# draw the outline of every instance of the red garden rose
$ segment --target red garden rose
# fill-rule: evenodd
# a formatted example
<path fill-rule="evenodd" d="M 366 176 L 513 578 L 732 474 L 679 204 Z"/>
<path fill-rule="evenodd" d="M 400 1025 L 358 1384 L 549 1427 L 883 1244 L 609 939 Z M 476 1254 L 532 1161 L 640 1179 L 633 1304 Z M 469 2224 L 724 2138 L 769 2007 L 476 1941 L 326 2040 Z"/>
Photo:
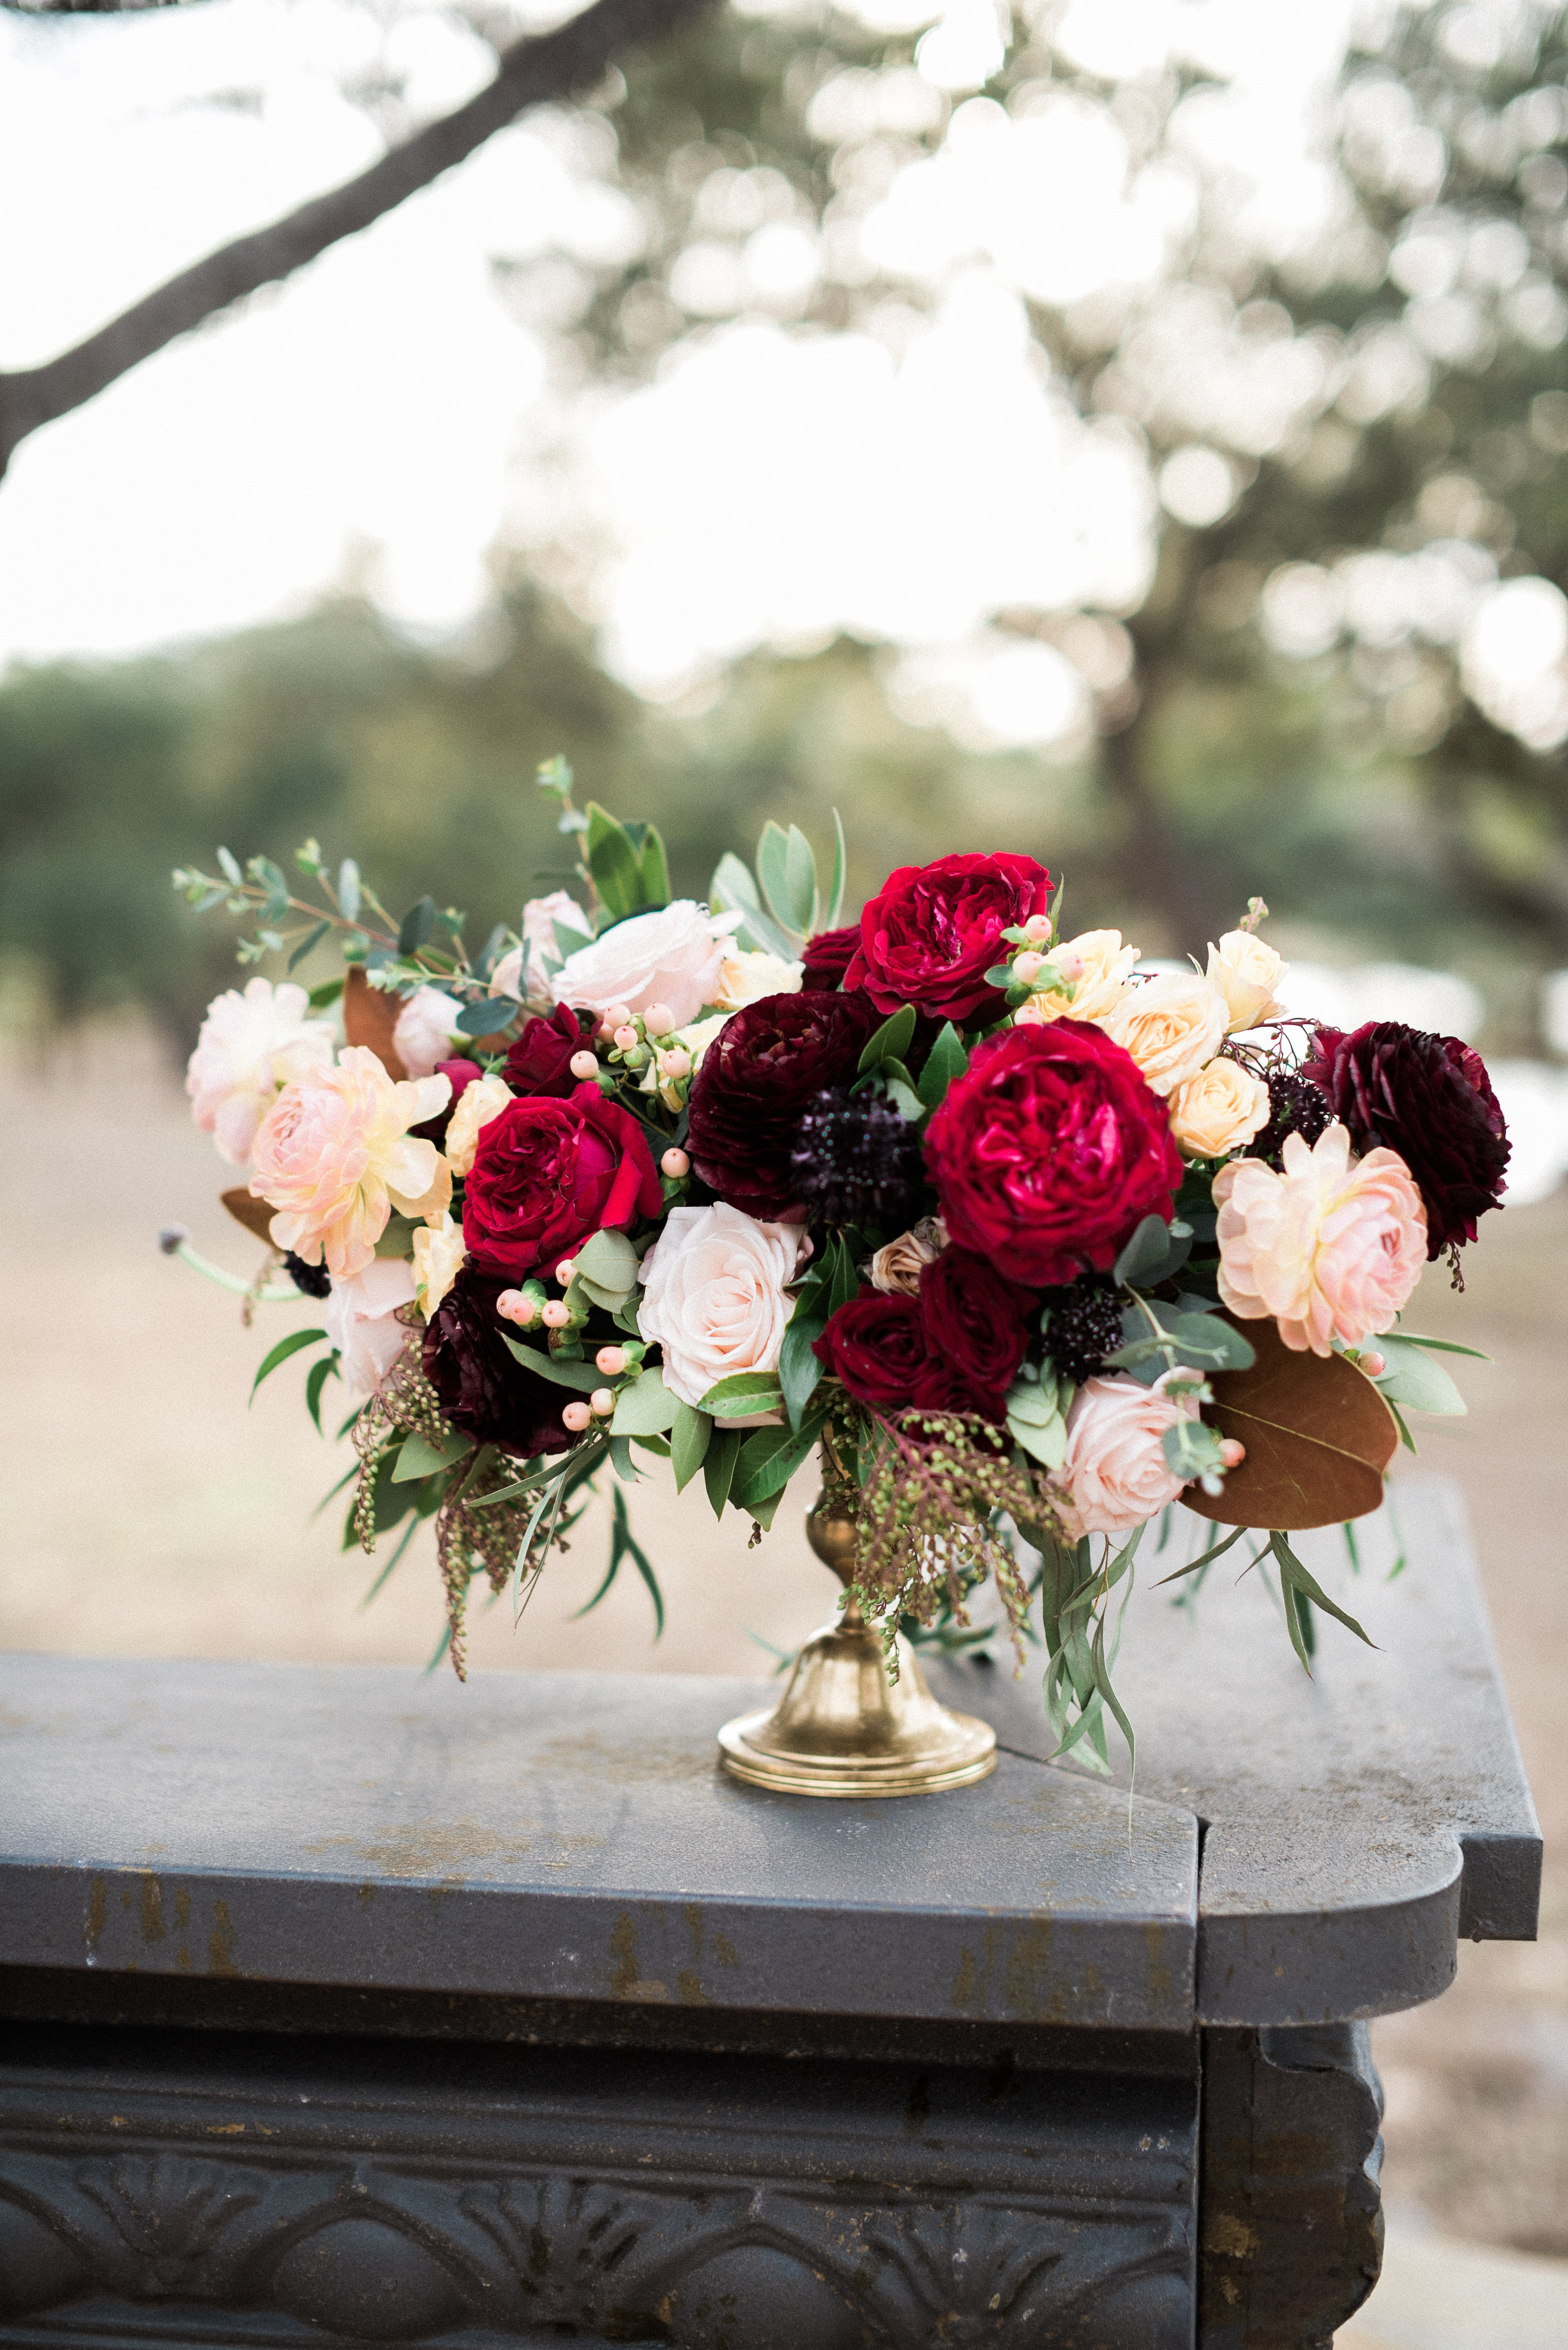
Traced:
<path fill-rule="evenodd" d="M 483 1277 L 467 1264 L 459 1273 L 426 1329 L 422 1344 L 422 1368 L 439 1398 L 443 1419 L 481 1443 L 492 1441 L 522 1457 L 565 1449 L 572 1440 L 560 1416 L 569 1393 L 521 1366 L 506 1348 L 506 1326 L 496 1315 L 495 1303 L 506 1283 Z"/>
<path fill-rule="evenodd" d="M 584 1045 L 584 1034 L 577 1012 L 562 1004 L 551 1017 L 532 1016 L 509 1051 L 500 1073 L 506 1083 L 516 1094 L 567 1097 L 575 1092 L 580 1081 L 570 1072 L 570 1060 Z"/>
<path fill-rule="evenodd" d="M 638 1120 L 587 1080 L 566 1101 L 539 1096 L 517 1097 L 481 1128 L 472 1168 L 465 1181 L 462 1232 L 472 1263 L 479 1272 L 516 1283 L 537 1272 L 550 1273 L 559 1261 L 601 1229 L 626 1229 L 639 1216 L 654 1217 L 663 1205 L 659 1178 Z"/>
<path fill-rule="evenodd" d="M 804 1212 L 791 1159 L 802 1117 L 818 1094 L 854 1077 L 863 1048 L 883 1017 L 867 995 L 805 992 L 761 999 L 731 1016 L 705 1054 L 691 1091 L 687 1147 L 700 1178 L 724 1201 L 759 1219 L 799 1218 Z"/>
<path fill-rule="evenodd" d="M 836 1310 L 813 1348 L 829 1374 L 837 1378 L 851 1396 L 874 1412 L 889 1419 L 915 1404 L 917 1389 L 930 1370 L 930 1359 L 919 1300 L 908 1296 L 885 1295 L 867 1288 Z"/>
<path fill-rule="evenodd" d="M 1333 1115 L 1347 1127 L 1355 1151 L 1363 1156 L 1380 1145 L 1402 1157 L 1420 1193 L 1427 1214 L 1429 1260 L 1475 1237 L 1478 1215 L 1501 1203 L 1511 1149 L 1505 1122 L 1480 1057 L 1459 1038 L 1423 1032 L 1398 1022 L 1368 1023 L 1352 1034 L 1320 1027 L 1313 1055 L 1300 1071 L 1325 1097 Z"/>
<path fill-rule="evenodd" d="M 1130 1055 L 1095 1026 L 1064 1018 L 1048 1026 L 1012 1027 L 977 1047 L 967 1072 L 954 1081 L 928 1130 L 927 1151 L 951 1241 L 981 1253 L 1008 1278 L 1033 1286 L 1065 1284 L 1085 1270 L 1106 1271 L 1137 1223 L 1151 1212 L 1169 1221 L 1183 1162 L 1170 1136 L 1166 1104 L 1148 1088 Z"/>
<path fill-rule="evenodd" d="M 1035 860 L 1023 855 L 952 855 L 923 867 L 897 869 L 861 915 L 858 948 L 841 983 L 846 990 L 864 988 L 885 1015 L 909 1003 L 936 1020 L 950 1019 L 960 1024 L 996 1016 L 1004 999 L 985 983 L 984 974 L 1005 951 L 1002 932 L 1048 909 L 1052 877 Z"/>
<path fill-rule="evenodd" d="M 946 1408 L 976 1411 L 998 1422 L 1004 1418 L 1004 1399 L 1028 1347 L 1028 1318 L 1036 1300 L 1002 1275 L 988 1260 L 961 1246 L 950 1245 L 922 1269 L 919 1302 L 930 1364 L 943 1375 L 944 1392 L 957 1399 Z M 929 1375 L 921 1383 L 917 1400 L 937 1409 L 935 1382 Z"/>
<path fill-rule="evenodd" d="M 836 991 L 841 985 L 846 972 L 859 946 L 860 931 L 858 923 L 820 933 L 807 940 L 803 951 L 803 988 L 809 990 Z"/>

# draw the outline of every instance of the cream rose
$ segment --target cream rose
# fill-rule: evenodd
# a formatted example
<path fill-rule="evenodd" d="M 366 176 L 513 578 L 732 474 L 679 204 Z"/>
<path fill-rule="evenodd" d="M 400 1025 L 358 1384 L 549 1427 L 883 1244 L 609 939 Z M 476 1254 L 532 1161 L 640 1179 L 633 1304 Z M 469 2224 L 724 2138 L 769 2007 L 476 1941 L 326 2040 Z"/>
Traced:
<path fill-rule="evenodd" d="M 419 1306 L 428 1321 L 439 1309 L 465 1260 L 464 1240 L 461 1223 L 455 1223 L 448 1211 L 438 1226 L 424 1225 L 413 1234 L 413 1273 Z"/>
<path fill-rule="evenodd" d="M 761 950 L 739 950 L 725 956 L 721 966 L 718 991 L 711 1000 L 729 1014 L 766 997 L 801 992 L 805 965 L 799 962 L 789 962 Z"/>
<path fill-rule="evenodd" d="M 642 1337 L 662 1347 L 665 1386 L 680 1399 L 693 1406 L 721 1379 L 744 1372 L 775 1370 L 794 1302 L 784 1294 L 812 1246 L 798 1226 L 760 1222 L 726 1204 L 672 1209 L 659 1239 L 639 1269 L 644 1295 L 638 1321 Z"/>
<path fill-rule="evenodd" d="M 374 1258 L 358 1274 L 333 1279 L 323 1316 L 328 1337 L 340 1355 L 339 1369 L 352 1401 L 376 1393 L 407 1342 L 408 1331 L 395 1317 L 398 1309 L 414 1302 L 416 1292 L 415 1270 L 405 1258 Z"/>
<path fill-rule="evenodd" d="M 1267 1125 L 1272 1111 L 1267 1086 L 1231 1059 L 1220 1055 L 1175 1090 L 1169 1097 L 1170 1130 L 1179 1149 L 1189 1159 L 1220 1159 L 1251 1140 Z"/>
<path fill-rule="evenodd" d="M 1226 1034 L 1228 1012 L 1225 997 L 1206 980 L 1194 974 L 1173 973 L 1130 985 L 1112 1014 L 1096 1023 L 1131 1055 L 1152 1090 L 1167 1097 L 1214 1057 Z"/>
<path fill-rule="evenodd" d="M 1102 930 L 1082 934 L 1054 950 L 1050 960 L 1060 963 L 1075 957 L 1082 969 L 1070 1001 L 1064 993 L 1053 992 L 1033 994 L 1013 1016 L 1022 1024 L 1049 1024 L 1063 1016 L 1104 1025 L 1127 993 L 1130 973 L 1139 959 L 1141 949 L 1124 943 L 1120 931 Z"/>
<path fill-rule="evenodd" d="M 465 1176 L 472 1171 L 480 1129 L 514 1097 L 500 1076 L 492 1074 L 472 1081 L 458 1097 L 448 1124 L 444 1145 L 447 1160 L 454 1176 Z"/>
<path fill-rule="evenodd" d="M 1185 1482 L 1172 1474 L 1162 1450 L 1164 1435 L 1182 1419 L 1198 1416 L 1187 1372 L 1167 1373 L 1152 1388 L 1121 1376 L 1092 1378 L 1078 1389 L 1067 1418 L 1067 1447 L 1062 1468 L 1051 1477 L 1066 1532 L 1075 1542 L 1088 1534 L 1126 1535 L 1175 1501 Z M 1175 1398 L 1164 1392 L 1168 1380 L 1177 1384 Z"/>
<path fill-rule="evenodd" d="M 1282 1007 L 1274 1001 L 1275 992 L 1287 966 L 1276 951 L 1251 933 L 1238 930 L 1224 934 L 1218 945 L 1209 944 L 1207 979 L 1224 997 L 1228 1009 L 1228 1028 L 1232 1032 L 1243 1031 L 1278 1014 Z"/>
<path fill-rule="evenodd" d="M 872 1286 L 885 1295 L 919 1295 L 921 1273 L 926 1265 L 934 1262 L 947 1244 L 946 1227 L 940 1216 L 921 1219 L 915 1226 L 876 1252 L 870 1260 L 869 1275 Z"/>
<path fill-rule="evenodd" d="M 194 1122 L 201 1130 L 211 1133 L 221 1155 L 234 1165 L 249 1159 L 257 1130 L 285 1086 L 333 1061 L 336 1036 L 330 1024 L 307 1020 L 308 996 L 304 987 L 254 977 L 242 992 L 231 990 L 216 997 L 209 1006 L 187 1067 L 186 1090 L 192 1099 Z"/>
<path fill-rule="evenodd" d="M 324 1262 L 336 1281 L 366 1271 L 395 1206 L 409 1215 L 439 1218 L 451 1203 L 451 1168 L 431 1141 L 410 1136 L 410 1128 L 437 1117 L 451 1099 L 451 1083 L 443 1075 L 395 1083 L 369 1047 L 348 1047 L 336 1066 L 323 1068 L 285 1088 L 256 1134 L 251 1192 L 275 1209 L 270 1227 L 273 1243 L 315 1265 Z"/>
<path fill-rule="evenodd" d="M 703 1005 L 714 1002 L 732 932 L 742 917 L 737 912 L 713 914 L 691 900 L 677 900 L 662 909 L 619 922 L 593 943 L 568 958 L 548 982 L 554 1002 L 603 1013 L 618 1004 L 636 1014 L 654 1003 L 669 1006 L 673 1030 L 692 1024 Z"/>
<path fill-rule="evenodd" d="M 433 1075 L 438 1061 L 452 1058 L 461 1003 L 440 989 L 423 985 L 404 1003 L 393 1029 L 392 1046 L 410 1078 L 420 1078 Z"/>

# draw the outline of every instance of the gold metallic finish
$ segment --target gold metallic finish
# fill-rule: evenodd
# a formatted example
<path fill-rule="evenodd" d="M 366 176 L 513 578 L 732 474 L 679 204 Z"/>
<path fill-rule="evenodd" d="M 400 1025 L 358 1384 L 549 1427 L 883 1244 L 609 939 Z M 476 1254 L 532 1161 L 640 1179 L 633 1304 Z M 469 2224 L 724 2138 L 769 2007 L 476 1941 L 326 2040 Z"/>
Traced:
<path fill-rule="evenodd" d="M 821 1796 L 877 1797 L 928 1793 L 969 1784 L 996 1767 L 995 1734 L 987 1723 L 945 1709 L 932 1698 L 915 1654 L 901 1636 L 898 1641 L 898 1679 L 890 1682 L 884 1664 L 881 1641 L 851 1598 L 839 1619 L 814 1634 L 798 1655 L 785 1693 L 776 1707 L 731 1721 L 719 1731 L 722 1764 L 733 1777 L 776 1791 Z M 854 1521 L 813 1511 L 805 1520 L 813 1551 L 848 1585 L 854 1572 Z"/>

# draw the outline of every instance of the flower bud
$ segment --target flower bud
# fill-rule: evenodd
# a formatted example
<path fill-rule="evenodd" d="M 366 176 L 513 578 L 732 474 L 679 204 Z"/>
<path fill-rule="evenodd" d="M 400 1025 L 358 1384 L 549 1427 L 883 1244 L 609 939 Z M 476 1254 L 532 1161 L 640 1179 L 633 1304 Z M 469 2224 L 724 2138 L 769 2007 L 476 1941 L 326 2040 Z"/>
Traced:
<path fill-rule="evenodd" d="M 1246 1447 L 1237 1439 L 1225 1439 L 1220 1445 L 1220 1456 L 1223 1465 L 1228 1471 L 1240 1466 L 1246 1457 Z"/>
<path fill-rule="evenodd" d="M 601 1388 L 593 1391 L 589 1399 L 592 1413 L 597 1417 L 608 1419 L 614 1412 L 616 1400 L 612 1390 L 607 1388 Z"/>
<path fill-rule="evenodd" d="M 547 1328 L 564 1328 L 569 1325 L 571 1318 L 569 1308 L 563 1300 L 552 1300 L 543 1306 L 541 1318 Z"/>
<path fill-rule="evenodd" d="M 691 1171 L 691 1160 L 687 1151 L 672 1146 L 663 1153 L 660 1162 L 661 1170 L 665 1176 L 673 1180 L 682 1180 Z"/>
<path fill-rule="evenodd" d="M 565 1405 L 561 1415 L 563 1422 L 569 1431 L 576 1434 L 588 1428 L 593 1415 L 587 1403 L 581 1400 L 575 1400 Z"/>
<path fill-rule="evenodd" d="M 618 1377 L 627 1369 L 628 1358 L 625 1347 L 614 1344 L 602 1347 L 597 1351 L 595 1357 L 596 1367 L 607 1377 Z"/>
<path fill-rule="evenodd" d="M 673 1013 L 670 1006 L 660 1002 L 649 1004 L 644 1008 L 643 1020 L 646 1033 L 650 1036 L 661 1036 L 670 1033 L 676 1024 Z"/>
<path fill-rule="evenodd" d="M 598 1066 L 597 1055 L 585 1048 L 573 1055 L 568 1065 L 571 1074 L 581 1081 L 592 1080 L 597 1075 Z"/>

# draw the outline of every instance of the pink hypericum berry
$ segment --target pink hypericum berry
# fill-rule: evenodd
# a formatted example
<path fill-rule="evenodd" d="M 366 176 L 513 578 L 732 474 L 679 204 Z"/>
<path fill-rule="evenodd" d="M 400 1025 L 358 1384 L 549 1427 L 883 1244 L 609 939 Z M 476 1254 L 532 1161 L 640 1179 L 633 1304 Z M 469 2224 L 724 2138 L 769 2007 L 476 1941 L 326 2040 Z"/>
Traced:
<path fill-rule="evenodd" d="M 598 1065 L 596 1055 L 586 1049 L 574 1054 L 569 1063 L 570 1073 L 581 1081 L 590 1080 L 597 1076 Z"/>
<path fill-rule="evenodd" d="M 1376 1379 L 1383 1374 L 1386 1367 L 1386 1357 L 1376 1351 L 1363 1351 L 1358 1357 L 1358 1367 L 1370 1378 Z"/>
<path fill-rule="evenodd" d="M 564 1406 L 561 1416 L 563 1422 L 568 1430 L 574 1433 L 581 1432 L 588 1427 L 593 1416 L 588 1404 L 579 1400 L 575 1400 Z"/>
<path fill-rule="evenodd" d="M 628 1024 L 623 1024 L 616 1028 L 613 1034 L 613 1041 L 616 1046 L 624 1053 L 636 1046 L 639 1041 L 637 1030 Z"/>
<path fill-rule="evenodd" d="M 556 1277 L 559 1284 L 564 1288 L 568 1286 L 575 1276 L 576 1268 L 575 1259 L 568 1257 L 560 1261 L 556 1269 Z"/>
<path fill-rule="evenodd" d="M 569 1325 L 571 1317 L 569 1309 L 563 1300 L 556 1300 L 545 1303 L 542 1310 L 542 1320 L 547 1328 L 563 1328 Z"/>
<path fill-rule="evenodd" d="M 659 1073 L 666 1078 L 678 1079 L 689 1074 L 691 1066 L 691 1055 L 685 1049 L 677 1047 L 660 1053 L 658 1057 Z"/>
<path fill-rule="evenodd" d="M 663 1153 L 660 1162 L 661 1170 L 664 1175 L 673 1180 L 682 1180 L 690 1173 L 691 1162 L 688 1154 L 679 1148 L 671 1147 Z"/>
<path fill-rule="evenodd" d="M 618 1377 L 626 1370 L 628 1362 L 627 1350 L 617 1345 L 606 1345 L 597 1351 L 595 1358 L 596 1367 L 607 1377 Z"/>
<path fill-rule="evenodd" d="M 609 1007 L 605 1014 L 607 1022 L 612 1030 L 630 1024 L 633 1015 L 630 1008 L 624 1004 L 617 1003 Z"/>
<path fill-rule="evenodd" d="M 1085 959 L 1080 951 L 1073 947 L 1064 947 L 1057 950 L 1051 959 L 1064 980 L 1075 986 L 1083 978 L 1085 968 Z"/>
<path fill-rule="evenodd" d="M 1032 984 L 1043 967 L 1045 960 L 1044 956 L 1037 951 L 1030 951 L 1022 952 L 1015 958 L 1012 967 L 1012 975 L 1020 983 Z"/>
<path fill-rule="evenodd" d="M 670 1033 L 676 1024 L 673 1011 L 666 1004 L 659 1002 L 646 1005 L 643 1014 L 645 1030 L 649 1036 L 660 1036 Z"/>
<path fill-rule="evenodd" d="M 607 1418 L 614 1413 L 616 1400 L 613 1392 L 607 1387 L 593 1390 L 589 1399 L 592 1412 L 596 1417 Z"/>
<path fill-rule="evenodd" d="M 499 1315 L 524 1327 L 530 1326 L 535 1317 L 536 1303 L 521 1290 L 511 1289 L 502 1292 L 496 1301 L 496 1311 Z"/>
<path fill-rule="evenodd" d="M 1035 914 L 1029 917 L 1023 927 L 1026 937 L 1033 942 L 1044 942 L 1050 937 L 1051 922 L 1049 916 L 1043 914 Z"/>
<path fill-rule="evenodd" d="M 1246 1448 L 1239 1440 L 1226 1439 L 1220 1442 L 1220 1454 L 1222 1464 L 1228 1470 L 1236 1469 L 1246 1458 Z"/>

